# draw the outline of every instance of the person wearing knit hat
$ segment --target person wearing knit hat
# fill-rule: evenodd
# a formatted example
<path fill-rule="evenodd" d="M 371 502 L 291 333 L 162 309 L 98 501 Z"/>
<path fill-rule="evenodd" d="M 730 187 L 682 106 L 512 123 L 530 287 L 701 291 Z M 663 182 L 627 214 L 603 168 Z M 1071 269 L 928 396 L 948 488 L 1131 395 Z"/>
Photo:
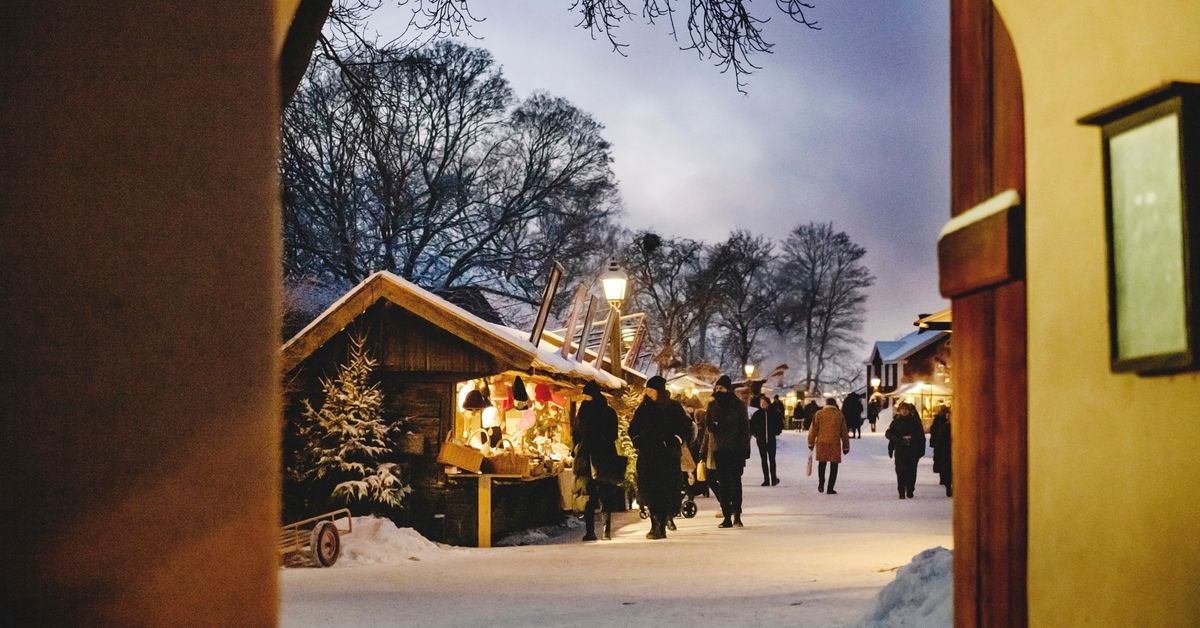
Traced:
<path fill-rule="evenodd" d="M 624 510 L 623 486 L 625 477 L 626 458 L 617 454 L 618 419 L 614 410 L 608 405 L 601 388 L 597 383 L 589 381 L 583 388 L 583 394 L 588 397 L 579 406 L 572 438 L 575 448 L 576 490 L 586 496 L 584 541 L 596 541 L 595 516 L 598 507 L 602 515 L 604 539 L 611 539 L 611 512 Z"/>
<path fill-rule="evenodd" d="M 746 461 L 750 454 L 750 435 L 746 405 L 733 395 L 731 377 L 723 375 L 715 382 L 713 398 L 707 408 L 707 424 L 710 436 L 710 448 L 716 469 L 716 477 L 723 518 L 719 528 L 742 527 L 742 477 Z"/>
<path fill-rule="evenodd" d="M 668 521 L 678 514 L 682 484 L 680 468 L 681 448 L 692 437 L 692 423 L 680 403 L 671 399 L 667 392 L 665 379 L 656 375 L 647 381 L 644 398 L 632 417 L 628 429 L 628 434 L 637 452 L 637 478 L 638 500 L 650 511 L 651 531 L 645 536 L 649 539 L 665 539 Z"/>

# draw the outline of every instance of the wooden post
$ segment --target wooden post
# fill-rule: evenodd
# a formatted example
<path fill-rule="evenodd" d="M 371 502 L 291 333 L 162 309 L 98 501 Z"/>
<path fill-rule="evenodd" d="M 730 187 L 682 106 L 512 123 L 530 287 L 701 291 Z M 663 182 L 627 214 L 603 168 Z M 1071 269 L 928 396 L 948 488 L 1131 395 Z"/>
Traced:
<path fill-rule="evenodd" d="M 585 356 L 593 324 L 592 317 L 594 313 L 596 302 L 595 296 L 590 296 L 588 300 L 588 304 L 586 308 L 582 324 L 580 343 L 574 359 L 578 362 L 582 362 Z"/>
<path fill-rule="evenodd" d="M 573 341 L 576 324 L 580 316 L 587 290 L 586 285 L 580 284 L 576 289 L 566 323 L 562 345 L 560 349 L 560 354 L 562 358 L 570 358 L 570 348 Z"/>
<path fill-rule="evenodd" d="M 491 511 L 492 501 L 491 497 L 492 479 L 489 474 L 479 474 L 478 479 L 478 495 L 477 499 L 478 507 L 478 539 L 477 546 L 483 548 L 491 547 Z"/>

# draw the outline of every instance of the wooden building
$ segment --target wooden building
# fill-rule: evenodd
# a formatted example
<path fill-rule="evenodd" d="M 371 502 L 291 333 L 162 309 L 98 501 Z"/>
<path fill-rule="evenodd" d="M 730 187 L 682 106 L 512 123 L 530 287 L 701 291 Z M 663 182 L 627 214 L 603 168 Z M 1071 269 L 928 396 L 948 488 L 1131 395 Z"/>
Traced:
<path fill-rule="evenodd" d="M 866 362 L 866 383 L 872 394 L 890 395 L 909 385 L 923 383 L 949 388 L 951 367 L 950 342 L 951 332 L 921 328 L 895 341 L 880 341 L 875 343 Z M 875 387 L 871 383 L 876 377 L 881 383 Z"/>
<path fill-rule="evenodd" d="M 517 330 L 490 323 L 391 273 L 379 272 L 361 282 L 284 345 L 282 359 L 286 396 L 284 407 L 285 421 L 294 422 L 300 418 L 304 398 L 318 406 L 322 401 L 321 379 L 332 377 L 346 357 L 351 334 L 366 335 L 368 353 L 379 362 L 375 374 L 384 396 L 385 418 L 405 432 L 404 448 L 394 455 L 413 491 L 407 498 L 408 523 L 427 537 L 452 544 L 489 546 L 494 539 L 516 530 L 561 521 L 563 506 L 562 493 L 554 470 L 522 478 L 523 473 L 493 474 L 460 473 L 438 462 L 439 449 L 449 436 L 461 439 L 469 435 L 459 401 L 466 385 L 491 378 L 498 388 L 520 376 L 525 384 L 546 386 L 568 413 L 584 382 L 595 381 L 610 392 L 622 388 L 624 381 L 589 364 L 563 358 L 547 347 L 535 347 Z"/>

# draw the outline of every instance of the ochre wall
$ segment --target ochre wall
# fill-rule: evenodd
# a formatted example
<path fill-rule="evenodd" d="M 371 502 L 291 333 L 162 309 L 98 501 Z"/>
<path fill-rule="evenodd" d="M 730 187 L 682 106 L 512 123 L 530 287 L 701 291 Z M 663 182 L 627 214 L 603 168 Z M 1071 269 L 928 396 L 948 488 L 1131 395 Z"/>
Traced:
<path fill-rule="evenodd" d="M 0 327 L 0 398 L 4 398 L 0 455 L 3 625 L 274 625 L 277 616 L 279 271 L 280 243 L 276 173 L 278 106 L 276 56 L 290 0 L 104 3 L 20 1 L 8 5 L 0 43 Z"/>
<path fill-rule="evenodd" d="M 1081 116 L 1171 80 L 1200 81 L 1200 3 L 1180 0 L 1053 2 L 1042 0 L 995 0 L 1015 42 L 1024 84 L 1027 164 L 1029 387 L 1029 535 L 1028 586 L 1030 623 L 1035 626 L 1200 625 L 1197 568 L 1200 551 L 1200 374 L 1148 377 L 1110 372 L 1108 355 L 1103 174 L 1099 129 L 1074 122 Z"/>

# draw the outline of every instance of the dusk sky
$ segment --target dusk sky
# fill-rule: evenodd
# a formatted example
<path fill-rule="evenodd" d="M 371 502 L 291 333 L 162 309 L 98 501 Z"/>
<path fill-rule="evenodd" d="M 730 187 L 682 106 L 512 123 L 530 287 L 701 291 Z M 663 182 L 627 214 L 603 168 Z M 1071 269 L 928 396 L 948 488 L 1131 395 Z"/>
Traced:
<path fill-rule="evenodd" d="M 946 3 L 875 0 L 817 0 L 812 14 L 823 30 L 815 31 L 789 21 L 769 1 L 750 4 L 760 15 L 773 17 L 764 31 L 775 52 L 754 59 L 763 68 L 748 78 L 748 96 L 737 92 L 733 78 L 674 43 L 664 22 L 651 27 L 636 19 L 619 30 L 627 58 L 613 52 L 606 39 L 591 39 L 566 0 L 489 0 L 471 3 L 476 16 L 486 20 L 473 28 L 481 40 L 467 43 L 490 49 L 521 98 L 538 89 L 567 98 L 605 125 L 629 227 L 716 242 L 738 227 L 780 239 L 794 226 L 810 221 L 830 221 L 869 251 L 865 261 L 877 279 L 869 293 L 862 359 L 873 340 L 890 340 L 910 331 L 916 314 L 946 307 L 937 290 L 935 243 L 938 230 L 949 217 L 949 139 L 948 10 Z M 371 23 L 385 40 L 402 32 L 408 10 L 381 10 Z"/>

